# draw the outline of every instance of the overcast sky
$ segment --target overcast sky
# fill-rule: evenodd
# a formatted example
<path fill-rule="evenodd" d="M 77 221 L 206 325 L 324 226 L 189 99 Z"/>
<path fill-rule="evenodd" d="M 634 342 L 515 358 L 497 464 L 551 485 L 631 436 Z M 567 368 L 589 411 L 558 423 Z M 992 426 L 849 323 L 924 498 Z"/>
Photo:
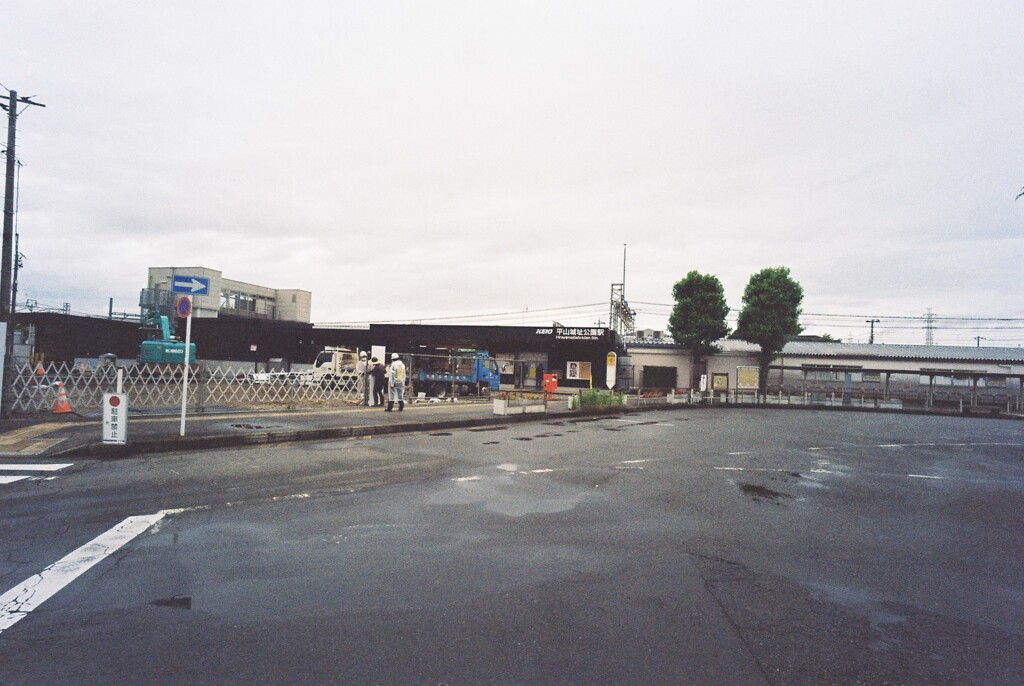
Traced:
<path fill-rule="evenodd" d="M 99 2 L 16 1 L 5 5 L 0 42 L 0 84 L 46 104 L 19 117 L 21 274 L 18 298 L 104 315 L 112 296 L 115 311 L 136 311 L 149 266 L 207 266 L 237 281 L 312 291 L 314 322 L 417 320 L 506 312 L 503 323 L 588 325 L 607 320 L 610 285 L 623 279 L 623 244 L 627 244 L 626 292 L 642 327 L 665 328 L 672 285 L 692 269 L 717 275 L 736 309 L 749 275 L 767 266 L 787 265 L 805 290 L 805 313 L 853 315 L 847 319 L 804 318 L 809 331 L 866 341 L 869 316 L 924 315 L 1023 318 L 1024 198 L 1014 201 L 1024 182 L 1024 17 L 1019 0 L 918 2 L 479 2 Z M 883 320 L 877 334 L 882 341 L 924 343 L 920 326 Z M 987 332 L 985 345 L 1024 343 L 1024 322 Z M 966 329 L 936 342 L 976 343 Z"/>

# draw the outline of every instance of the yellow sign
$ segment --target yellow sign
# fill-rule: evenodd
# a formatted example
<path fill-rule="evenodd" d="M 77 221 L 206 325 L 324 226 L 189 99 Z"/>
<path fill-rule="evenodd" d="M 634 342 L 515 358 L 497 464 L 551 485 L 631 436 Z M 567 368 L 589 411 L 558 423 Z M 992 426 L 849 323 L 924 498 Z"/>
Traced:
<path fill-rule="evenodd" d="M 743 366 L 737 368 L 737 388 L 742 390 L 747 389 L 757 389 L 759 386 L 759 371 L 757 367 Z"/>
<path fill-rule="evenodd" d="M 613 388 L 616 381 L 616 372 L 617 356 L 615 352 L 610 352 L 607 354 L 606 377 L 606 384 L 609 389 Z"/>

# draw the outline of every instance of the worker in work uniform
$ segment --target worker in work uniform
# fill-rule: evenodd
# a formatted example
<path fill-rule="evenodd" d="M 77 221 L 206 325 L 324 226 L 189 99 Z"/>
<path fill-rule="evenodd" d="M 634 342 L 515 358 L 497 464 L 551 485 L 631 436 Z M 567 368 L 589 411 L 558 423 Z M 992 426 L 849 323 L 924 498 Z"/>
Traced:
<path fill-rule="evenodd" d="M 403 411 L 404 407 L 404 388 L 406 376 L 406 369 L 404 364 L 397 353 L 393 353 L 391 358 L 392 360 L 389 370 L 389 399 L 385 411 L 392 411 L 394 403 L 398 402 L 399 411 Z"/>
<path fill-rule="evenodd" d="M 373 406 L 384 406 L 385 391 L 387 383 L 387 373 L 383 364 L 377 357 L 373 357 L 371 361 L 372 366 L 371 375 L 371 379 L 373 383 Z"/>
<path fill-rule="evenodd" d="M 360 404 L 366 405 L 368 398 L 368 390 L 367 386 L 369 369 L 366 351 L 360 351 L 359 358 L 356 366 L 357 384 L 357 390 Z"/>

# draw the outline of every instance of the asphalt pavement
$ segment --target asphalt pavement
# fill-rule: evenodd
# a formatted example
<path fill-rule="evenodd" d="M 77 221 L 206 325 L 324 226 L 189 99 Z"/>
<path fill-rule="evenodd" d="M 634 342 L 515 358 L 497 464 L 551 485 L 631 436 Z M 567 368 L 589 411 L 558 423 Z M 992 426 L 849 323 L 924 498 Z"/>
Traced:
<path fill-rule="evenodd" d="M 674 408 L 666 411 L 599 417 L 526 415 L 542 421 L 396 434 L 361 440 L 317 440 L 143 455 L 127 460 L 80 458 L 8 464 L 0 526 L 0 681 L 6 684 L 447 683 L 600 684 L 1016 684 L 1024 673 L 1023 529 L 1024 445 L 1018 422 L 875 413 Z M 392 427 L 384 422 L 457 421 L 463 411 L 490 422 L 486 407 L 433 406 L 392 414 L 350 407 L 333 421 Z M 260 414 L 258 429 L 231 427 L 241 435 L 333 420 Z M 209 431 L 214 433 L 254 418 L 212 417 Z M 175 417 L 165 417 L 162 432 L 175 432 Z"/>
<path fill-rule="evenodd" d="M 127 457 L 141 454 L 331 439 L 508 424 L 569 413 L 566 398 L 557 398 L 548 404 L 546 414 L 495 415 L 491 401 L 435 402 L 406 403 L 403 411 L 349 404 L 303 409 L 253 409 L 210 411 L 186 414 L 183 435 L 180 412 L 131 411 L 127 421 L 127 439 L 124 445 L 104 443 L 102 413 L 41 414 L 0 421 L 0 456 L 4 459 L 31 459 L 82 456 L 109 458 Z M 577 411 L 573 414 L 620 414 L 625 408 Z"/>
<path fill-rule="evenodd" d="M 99 458 L 118 458 L 144 454 L 333 439 L 510 424 L 556 416 L 614 415 L 653 409 L 695 409 L 691 406 L 656 406 L 640 408 L 613 407 L 568 410 L 567 395 L 555 394 L 543 414 L 494 415 L 492 402 L 471 399 L 459 402 L 407 402 L 403 411 L 385 412 L 383 408 L 348 404 L 307 408 L 226 408 L 187 413 L 183 433 L 180 410 L 131 410 L 127 422 L 127 441 L 124 445 L 104 443 L 102 412 L 54 414 L 43 413 L 0 420 L 0 458 L 7 460 L 89 456 Z M 755 411 L 781 411 L 800 408 L 780 406 Z M 837 412 L 871 412 L 862 409 L 830 408 Z M 892 414 L 922 414 L 909 411 Z M 1007 419 L 1024 419 L 1020 416 L 1008 416 Z"/>

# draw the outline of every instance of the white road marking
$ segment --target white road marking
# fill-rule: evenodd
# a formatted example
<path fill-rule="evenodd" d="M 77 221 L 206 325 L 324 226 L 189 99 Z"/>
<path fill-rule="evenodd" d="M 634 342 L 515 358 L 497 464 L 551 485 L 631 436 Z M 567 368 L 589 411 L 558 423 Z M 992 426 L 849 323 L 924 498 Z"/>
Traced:
<path fill-rule="evenodd" d="M 58 471 L 64 469 L 73 465 L 73 463 L 51 464 L 26 464 L 20 463 L 18 464 L 0 464 L 0 471 Z"/>
<path fill-rule="evenodd" d="M 655 426 L 674 427 L 675 425 L 667 423 L 659 422 L 644 422 L 637 420 L 632 420 L 621 418 L 615 418 L 614 421 L 615 421 L 633 424 L 639 424 Z"/>
<path fill-rule="evenodd" d="M 0 475 L 0 484 L 12 483 L 18 481 L 30 478 L 30 477 L 26 475 L 12 476 Z"/>
<path fill-rule="evenodd" d="M 773 468 L 725 467 L 715 467 L 714 470 L 729 471 L 740 471 L 763 472 L 774 472 L 787 473 L 796 472 L 799 470 L 791 469 Z"/>
<path fill-rule="evenodd" d="M 829 446 L 830 447 L 809 447 L 808 450 L 811 451 L 830 450 L 834 450 L 837 448 L 833 447 Z"/>
<path fill-rule="evenodd" d="M 738 452 L 733 452 L 727 453 L 728 455 L 733 456 L 749 455 L 754 453 L 751 451 L 742 451 Z"/>
<path fill-rule="evenodd" d="M 302 499 L 307 499 L 311 497 L 309 493 L 298 493 L 300 494 L 295 494 L 280 496 L 271 497 L 271 501 L 274 502 L 289 500 Z"/>
<path fill-rule="evenodd" d="M 154 514 L 128 517 L 119 524 L 35 575 L 0 596 L 0 632 L 4 631 L 25 617 L 34 609 L 61 590 L 93 566 L 108 557 L 164 517 L 164 512 Z"/>
<path fill-rule="evenodd" d="M 913 474 L 907 474 L 908 477 L 913 478 L 918 478 L 938 480 L 942 480 L 943 477 L 927 475 Z"/>
<path fill-rule="evenodd" d="M 554 471 L 554 469 L 549 468 L 545 468 L 543 469 L 537 469 L 526 472 L 524 473 L 535 473 L 533 474 L 542 473 L 549 473 Z"/>
<path fill-rule="evenodd" d="M 645 463 L 650 461 L 652 460 L 646 459 L 642 459 L 638 460 L 634 460 L 624 461 L 620 462 L 620 464 L 634 464 Z"/>
<path fill-rule="evenodd" d="M 464 482 L 477 481 L 481 480 L 481 476 L 471 476 L 469 477 L 453 478 L 452 481 L 457 482 Z"/>
<path fill-rule="evenodd" d="M 1017 443 L 995 442 L 976 442 L 974 443 L 917 443 L 895 444 L 885 444 L 873 446 L 879 448 L 893 448 L 916 447 L 961 447 L 965 448 L 972 447 L 997 446 L 1006 447 L 1022 447 L 1022 444 Z"/>

